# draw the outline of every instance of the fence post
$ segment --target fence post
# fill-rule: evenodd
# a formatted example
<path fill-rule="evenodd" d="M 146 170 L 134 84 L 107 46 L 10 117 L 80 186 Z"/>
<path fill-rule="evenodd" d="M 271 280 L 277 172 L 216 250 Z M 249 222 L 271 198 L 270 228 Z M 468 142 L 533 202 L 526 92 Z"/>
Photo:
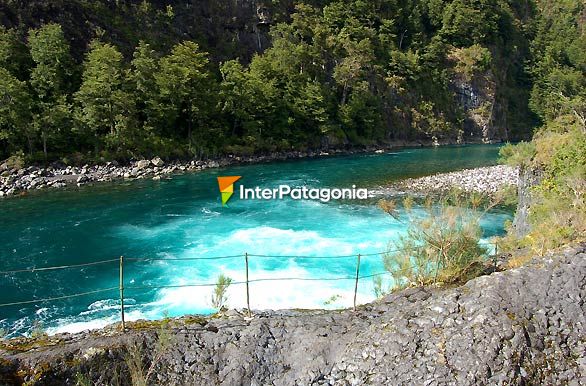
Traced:
<path fill-rule="evenodd" d="M 359 278 L 360 270 L 361 256 L 362 255 L 358 254 L 357 259 L 356 273 L 355 280 L 355 287 L 354 296 L 353 307 L 354 311 L 356 311 L 357 301 L 357 294 Z"/>
<path fill-rule="evenodd" d="M 251 317 L 252 315 L 250 305 L 250 301 L 249 282 L 249 268 L 248 253 L 245 253 L 245 257 L 246 275 L 246 298 L 247 302 L 248 316 Z"/>
<path fill-rule="evenodd" d="M 498 242 L 495 242 L 495 251 L 493 259 L 494 268 L 494 272 L 498 271 L 497 270 L 498 251 Z"/>
<path fill-rule="evenodd" d="M 125 323 L 124 302 L 124 257 L 120 255 L 119 276 L 119 282 L 120 300 L 121 322 L 122 326 L 122 330 L 125 331 Z"/>

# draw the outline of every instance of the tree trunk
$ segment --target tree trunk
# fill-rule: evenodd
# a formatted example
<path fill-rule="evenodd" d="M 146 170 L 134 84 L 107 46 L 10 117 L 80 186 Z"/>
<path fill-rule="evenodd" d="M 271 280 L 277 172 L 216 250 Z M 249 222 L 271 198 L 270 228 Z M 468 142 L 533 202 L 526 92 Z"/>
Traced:
<path fill-rule="evenodd" d="M 399 44 L 399 49 L 403 49 L 402 48 L 403 41 L 405 36 L 408 31 L 409 30 L 405 30 L 401 35 L 400 41 Z"/>
<path fill-rule="evenodd" d="M 27 139 L 29 151 L 29 155 L 31 155 L 32 157 L 33 151 L 33 142 L 31 137 L 30 134 L 27 134 Z"/>
<path fill-rule="evenodd" d="M 46 134 L 43 130 L 42 134 L 43 146 L 43 150 L 45 161 L 47 160 L 47 141 Z"/>
<path fill-rule="evenodd" d="M 188 149 L 191 150 L 192 146 L 192 121 L 190 116 L 188 119 Z"/>
<path fill-rule="evenodd" d="M 113 137 L 115 134 L 115 120 L 112 103 L 109 103 L 108 106 L 110 122 L 110 132 Z"/>
<path fill-rule="evenodd" d="M 341 102 L 341 106 L 344 106 L 346 103 L 348 91 L 347 81 L 344 85 L 343 89 L 343 93 Z"/>

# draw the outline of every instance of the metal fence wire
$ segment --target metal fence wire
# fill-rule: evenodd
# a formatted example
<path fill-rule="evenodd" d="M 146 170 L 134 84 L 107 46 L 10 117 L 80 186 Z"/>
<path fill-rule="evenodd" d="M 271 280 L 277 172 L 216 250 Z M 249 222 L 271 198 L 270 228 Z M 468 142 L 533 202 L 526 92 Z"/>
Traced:
<path fill-rule="evenodd" d="M 245 285 L 248 315 L 252 315 L 250 300 L 250 284 L 261 282 L 300 281 L 354 281 L 354 288 L 353 309 L 356 310 L 357 302 L 358 285 L 361 280 L 387 275 L 400 274 L 403 270 L 390 271 L 386 270 L 374 273 L 361 275 L 360 271 L 362 259 L 388 255 L 406 250 L 403 249 L 395 249 L 376 253 L 348 255 L 326 256 L 280 255 L 244 254 L 225 256 L 182 258 L 148 258 L 126 257 L 122 256 L 118 258 L 79 264 L 28 268 L 0 271 L 0 275 L 11 275 L 15 274 L 74 269 L 82 269 L 90 266 L 94 266 L 118 263 L 119 267 L 119 283 L 117 287 L 104 288 L 67 295 L 5 303 L 1 303 L 0 307 L 34 304 L 68 299 L 119 290 L 121 328 L 125 329 L 125 317 L 124 294 L 125 290 L 144 290 L 178 288 L 212 287 L 216 287 L 218 283 L 199 283 L 176 285 L 139 285 L 125 286 L 124 270 L 126 265 L 131 262 L 176 261 L 224 260 L 229 259 L 244 258 L 245 266 L 245 281 L 233 281 L 229 285 Z M 355 275 L 349 276 L 312 278 L 302 277 L 281 277 L 254 279 L 250 279 L 249 260 L 261 258 L 298 259 L 356 259 Z M 498 251 L 498 243 L 480 243 L 481 246 L 494 246 L 493 260 L 496 265 L 496 258 Z"/>

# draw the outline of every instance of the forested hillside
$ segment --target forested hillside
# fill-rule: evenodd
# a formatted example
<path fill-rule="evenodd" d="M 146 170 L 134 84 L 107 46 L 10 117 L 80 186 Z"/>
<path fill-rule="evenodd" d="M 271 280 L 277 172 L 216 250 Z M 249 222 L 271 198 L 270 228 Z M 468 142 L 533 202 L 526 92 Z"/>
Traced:
<path fill-rule="evenodd" d="M 534 83 L 530 99 L 531 108 L 541 117 L 543 125 L 536 130 L 533 141 L 505 147 L 501 151 L 509 163 L 521 167 L 527 180 L 533 180 L 536 184 L 530 190 L 531 202 L 524 203 L 531 208 L 528 212 L 528 232 L 521 232 L 520 246 L 527 246 L 539 253 L 571 242 L 584 241 L 586 234 L 586 9 L 585 3 L 570 0 L 539 0 L 540 16 L 535 26 L 535 38 L 532 43 L 534 59 L 530 68 Z"/>
<path fill-rule="evenodd" d="M 547 44 L 565 46 L 563 29 L 572 28 L 575 18 L 550 18 L 558 12 L 558 2 L 536 4 L 531 0 L 441 0 L 267 1 L 26 1 L 0 0 L 0 98 L 0 158 L 19 153 L 33 161 L 61 159 L 136 158 L 143 156 L 185 157 L 357 146 L 398 141 L 450 142 L 465 141 L 514 140 L 529 137 L 544 116 L 542 97 L 549 100 L 544 90 L 557 65 L 542 58 Z M 571 15 L 585 15 L 581 0 L 563 0 Z M 556 33 L 546 34 L 539 31 L 552 27 L 543 20 L 554 20 Z M 578 68 L 573 76 L 584 79 L 584 68 Z"/>

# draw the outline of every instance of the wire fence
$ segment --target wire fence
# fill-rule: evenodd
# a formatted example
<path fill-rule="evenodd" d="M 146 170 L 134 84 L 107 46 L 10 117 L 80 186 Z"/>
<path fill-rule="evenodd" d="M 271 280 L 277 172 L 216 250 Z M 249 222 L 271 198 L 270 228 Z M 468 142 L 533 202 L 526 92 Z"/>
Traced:
<path fill-rule="evenodd" d="M 246 285 L 246 300 L 248 313 L 252 316 L 250 297 L 250 284 L 264 282 L 301 281 L 311 282 L 320 281 L 326 282 L 337 281 L 354 281 L 354 290 L 353 309 L 356 310 L 357 305 L 358 283 L 362 280 L 388 275 L 399 275 L 406 270 L 383 271 L 366 274 L 360 273 L 362 263 L 364 258 L 380 257 L 406 251 L 408 249 L 395 249 L 381 252 L 362 254 L 327 256 L 281 255 L 244 254 L 225 256 L 181 258 L 162 258 L 119 257 L 119 258 L 79 264 L 28 268 L 0 271 L 0 275 L 6 275 L 75 269 L 82 269 L 88 267 L 118 263 L 119 273 L 119 285 L 115 287 L 104 288 L 66 295 L 5 303 L 0 303 L 0 308 L 5 307 L 57 301 L 115 291 L 119 291 L 120 317 L 122 328 L 125 329 L 125 307 L 124 303 L 126 290 L 148 290 L 203 287 L 217 287 L 219 283 L 198 283 L 175 285 L 133 285 L 127 286 L 125 280 L 125 266 L 131 262 L 176 261 L 185 262 L 189 261 L 222 260 L 244 258 L 245 266 L 245 281 L 231 281 L 229 285 Z M 275 277 L 251 279 L 249 263 L 251 258 L 256 259 L 266 258 L 283 259 L 322 259 L 327 260 L 356 259 L 356 267 L 355 274 L 351 276 L 329 277 Z M 493 251 L 487 253 L 492 257 L 495 265 L 498 252 L 498 243 L 480 243 L 479 246 L 494 247 Z"/>

